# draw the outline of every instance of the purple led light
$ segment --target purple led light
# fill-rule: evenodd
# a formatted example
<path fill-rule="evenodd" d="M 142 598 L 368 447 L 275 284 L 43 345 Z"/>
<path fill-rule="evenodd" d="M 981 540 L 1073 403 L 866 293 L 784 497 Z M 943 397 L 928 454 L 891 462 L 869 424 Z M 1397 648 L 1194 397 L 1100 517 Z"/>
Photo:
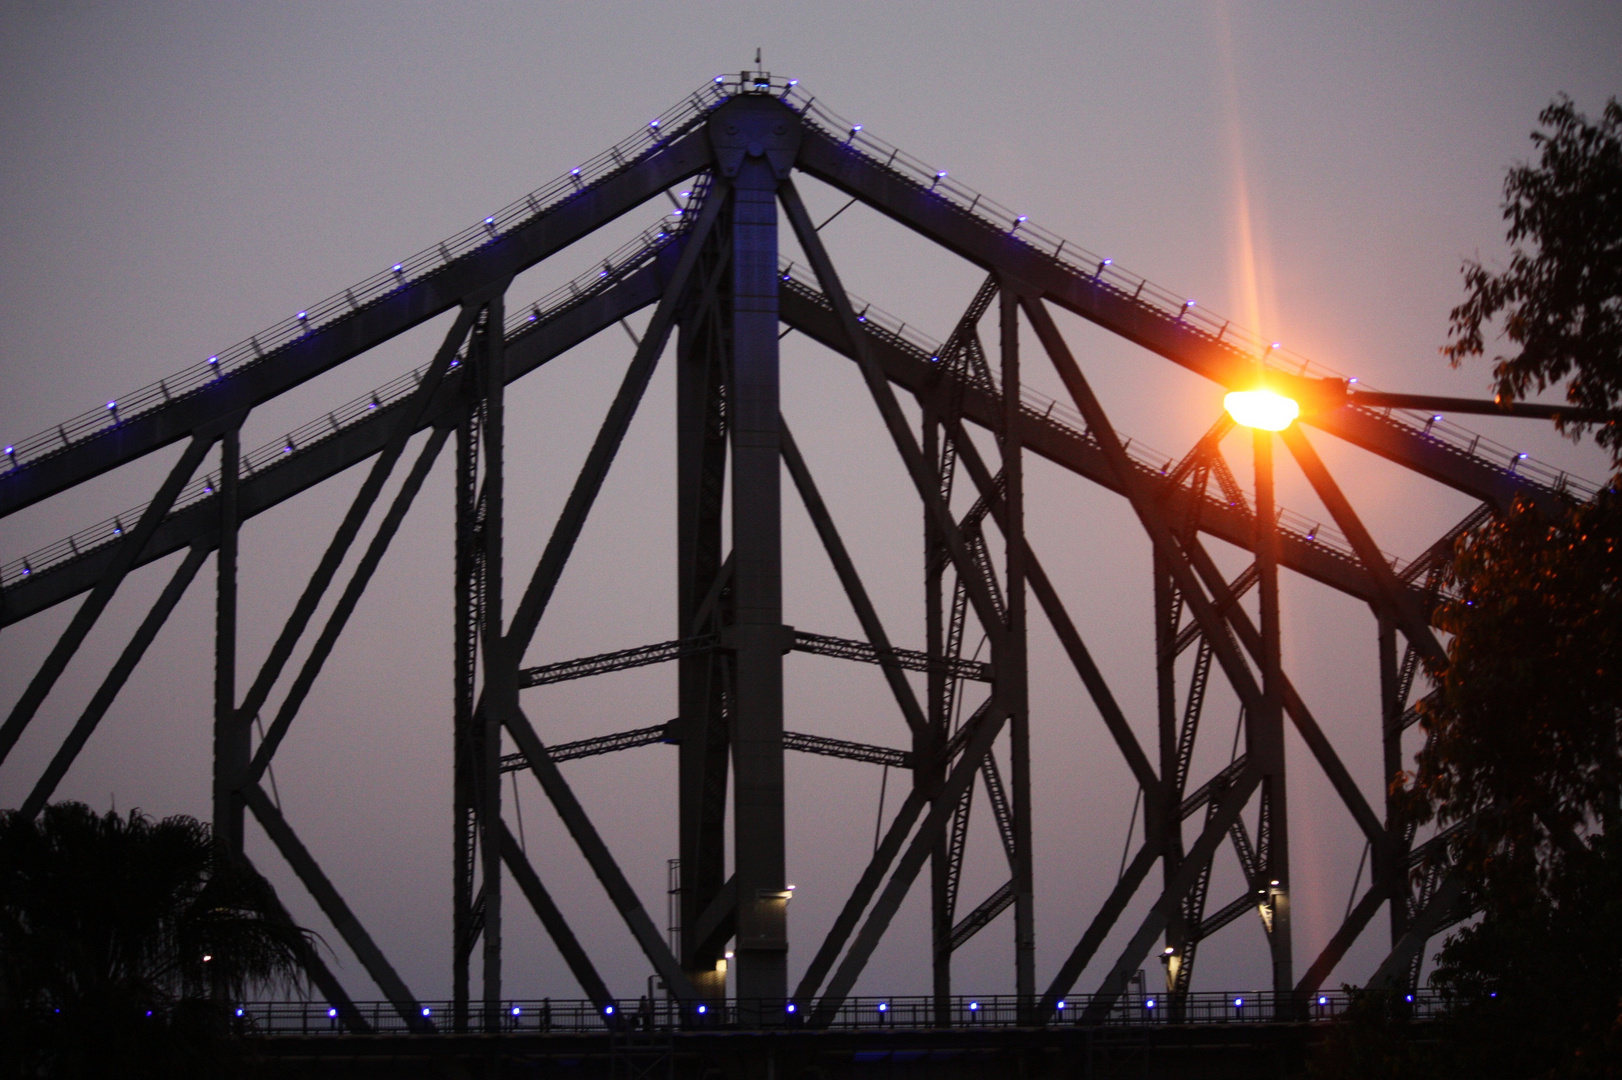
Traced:
<path fill-rule="evenodd" d="M 976 1001 L 971 1001 L 968 1007 L 970 1011 L 978 1011 L 980 1007 L 979 1003 Z"/>
<path fill-rule="evenodd" d="M 395 264 L 392 268 L 392 272 L 398 275 L 403 273 L 403 264 Z"/>
<path fill-rule="evenodd" d="M 703 1004 L 699 1004 L 696 1010 L 698 1014 L 703 1015 L 707 1013 L 707 1006 Z"/>
<path fill-rule="evenodd" d="M 1156 1006 L 1156 1000 L 1153 998 L 1148 998 L 1145 1002 L 1145 1007 L 1148 1009 L 1154 1009 Z"/>
<path fill-rule="evenodd" d="M 787 1004 L 785 1008 L 787 1013 L 792 1014 L 796 1012 L 796 1005 L 792 1002 Z"/>
<path fill-rule="evenodd" d="M 615 1011 L 614 1005 L 606 1005 L 603 1009 L 604 1015 L 612 1015 Z"/>
<path fill-rule="evenodd" d="M 1057 1010 L 1062 1011 L 1066 1008 L 1067 1002 L 1063 1000 L 1061 1000 L 1056 1003 Z"/>
<path fill-rule="evenodd" d="M 107 410 L 112 411 L 116 411 L 117 405 L 116 399 L 108 402 L 106 406 Z"/>
<path fill-rule="evenodd" d="M 888 1004 L 885 1002 L 880 1002 L 877 1006 L 877 1011 L 883 1013 L 888 1011 Z"/>
<path fill-rule="evenodd" d="M 511 1010 L 511 1016 L 517 1017 L 521 1015 L 521 1008 L 517 1006 L 513 1006 Z"/>
<path fill-rule="evenodd" d="M 431 1009 L 428 1007 L 423 1007 L 420 1014 L 424 1017 L 429 1017 L 431 1014 Z"/>
<path fill-rule="evenodd" d="M 299 311 L 296 317 L 300 321 L 304 321 L 308 319 L 308 315 L 307 311 Z"/>
<path fill-rule="evenodd" d="M 1233 1000 L 1233 1006 L 1236 1008 L 1242 1008 L 1244 1004 L 1244 1000 L 1243 997 L 1235 997 Z"/>
<path fill-rule="evenodd" d="M 330 1007 L 327 1011 L 327 1016 L 330 1018 L 336 1018 L 338 1014 L 338 1010 L 334 1007 Z"/>

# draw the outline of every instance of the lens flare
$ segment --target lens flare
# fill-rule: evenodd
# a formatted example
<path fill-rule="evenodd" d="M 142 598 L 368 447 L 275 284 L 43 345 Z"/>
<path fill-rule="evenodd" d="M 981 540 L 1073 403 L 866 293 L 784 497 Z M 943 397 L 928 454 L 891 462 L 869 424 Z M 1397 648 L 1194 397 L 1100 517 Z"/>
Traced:
<path fill-rule="evenodd" d="M 1298 403 L 1292 399 L 1268 390 L 1230 392 L 1224 399 L 1225 408 L 1237 423 L 1248 427 L 1271 431 L 1282 431 L 1299 416 L 1300 410 Z"/>

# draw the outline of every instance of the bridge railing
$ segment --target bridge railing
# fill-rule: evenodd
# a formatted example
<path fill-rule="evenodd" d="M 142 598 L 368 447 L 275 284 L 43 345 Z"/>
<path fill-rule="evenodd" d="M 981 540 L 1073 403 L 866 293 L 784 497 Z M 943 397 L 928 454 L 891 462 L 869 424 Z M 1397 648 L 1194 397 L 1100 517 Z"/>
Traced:
<path fill-rule="evenodd" d="M 1342 378 L 1346 376 L 1230 320 L 1196 301 L 1124 269 L 1115 261 L 1072 242 L 962 183 L 947 171 L 927 163 L 877 137 L 864 126 L 833 113 L 792 80 L 773 84 L 773 92 L 811 123 L 905 181 L 934 194 L 993 229 L 1003 231 L 1066 269 L 1070 274 L 1102 284 L 1171 319 L 1185 323 L 1214 342 L 1227 344 L 1272 368 L 1310 377 Z M 1505 472 L 1518 474 L 1542 487 L 1584 500 L 1592 498 L 1599 487 L 1436 415 L 1415 410 L 1385 409 L 1380 412 L 1398 424 Z"/>
<path fill-rule="evenodd" d="M 685 228 L 680 215 L 695 207 L 704 195 L 704 185 L 696 179 L 683 207 L 675 209 L 666 221 L 649 227 L 617 249 L 595 268 L 584 272 L 534 302 L 510 314 L 505 323 L 505 340 L 511 343 L 647 265 Z M 345 431 L 379 412 L 399 403 L 418 387 L 428 368 L 424 364 L 273 440 L 240 455 L 242 477 L 251 477 Z M 32 575 L 80 557 L 114 541 L 141 518 L 144 503 L 0 565 L 0 588 L 8 587 Z M 170 514 L 178 513 L 214 494 L 217 477 L 209 473 L 190 482 L 176 499 Z M 452 367 L 459 366 L 466 354 L 465 345 Z"/>
<path fill-rule="evenodd" d="M 461 232 L 181 372 L 0 449 L 0 470 L 19 468 L 194 391 L 249 364 L 264 362 L 278 349 L 321 326 L 350 314 L 407 283 L 421 278 L 620 171 L 701 122 L 713 108 L 740 92 L 772 94 L 830 133 L 842 133 L 848 144 L 908 181 L 932 191 L 994 228 L 1002 228 L 1076 274 L 1103 282 L 1169 316 L 1185 320 L 1217 341 L 1239 342 L 1270 363 L 1302 374 L 1338 377 L 1331 369 L 1263 340 L 1251 332 L 1051 232 L 827 110 L 793 80 L 716 78 L 605 152 Z M 1435 415 L 1387 408 L 1387 418 L 1507 473 L 1517 473 L 1544 487 L 1587 500 L 1598 487 Z M 641 264 L 675 232 L 683 208 L 677 208 L 666 225 L 654 227 L 615 252 L 600 266 L 509 318 L 509 335 Z M 409 393 L 422 374 L 419 368 L 243 457 L 244 470 L 250 475 Z M 0 589 L 115 540 L 139 517 L 143 505 L 97 523 L 48 546 L 0 564 Z M 1331 527 L 1283 509 L 1280 523 L 1348 558 L 1351 546 Z M 863 320 L 927 353 L 940 348 L 903 322 L 866 305 Z M 1069 407 L 1022 387 L 1022 406 L 1085 433 L 1085 425 Z M 213 479 L 205 476 L 181 492 L 176 511 L 213 495 Z M 1169 459 L 1144 444 L 1128 441 L 1128 452 L 1141 464 L 1157 470 Z M 789 265 L 784 280 L 804 280 L 803 272 Z"/>
<path fill-rule="evenodd" d="M 436 274 L 445 266 L 582 193 L 687 132 L 730 94 L 720 83 L 710 83 L 652 119 L 647 126 L 593 158 L 454 235 L 305 308 L 238 343 L 161 380 L 118 397 L 30 437 L 4 446 L 0 469 L 17 468 L 57 452 L 131 418 L 162 407 L 244 367 L 271 359 L 277 351 L 316 329 L 349 316 L 404 286 Z"/>
<path fill-rule="evenodd" d="M 1039 1017 L 1029 1001 L 1010 996 L 958 996 L 950 999 L 945 1024 L 940 1023 L 932 996 L 854 997 L 845 999 L 824 1027 L 832 1031 L 862 1031 L 1077 1026 L 1139 1027 L 1172 1024 L 1229 1024 L 1325 1022 L 1345 1012 L 1356 996 L 1345 991 L 1327 991 L 1305 996 L 1267 992 L 1189 993 L 1180 1004 L 1156 994 L 1127 993 L 1094 1015 L 1091 995 L 1073 995 Z M 656 1032 L 808 1028 L 817 1002 L 801 1005 L 779 1001 L 728 1001 L 685 1005 L 672 1000 L 628 1000 L 599 1008 L 592 1001 L 541 998 L 504 1000 L 493 1025 L 486 1025 L 482 1004 L 469 1006 L 467 1030 L 530 1034 L 601 1034 L 609 1032 Z M 265 1035 L 339 1035 L 348 1031 L 337 1006 L 315 1001 L 244 1002 L 235 1008 L 236 1022 L 245 1031 Z M 375 1032 L 404 1034 L 412 1030 L 389 1002 L 356 1002 L 358 1017 Z M 1415 1020 L 1439 1016 L 1450 1000 L 1432 990 L 1408 994 L 1399 1005 Z M 454 1029 L 454 1009 L 451 1001 L 422 1002 L 422 1017 L 441 1033 Z"/>

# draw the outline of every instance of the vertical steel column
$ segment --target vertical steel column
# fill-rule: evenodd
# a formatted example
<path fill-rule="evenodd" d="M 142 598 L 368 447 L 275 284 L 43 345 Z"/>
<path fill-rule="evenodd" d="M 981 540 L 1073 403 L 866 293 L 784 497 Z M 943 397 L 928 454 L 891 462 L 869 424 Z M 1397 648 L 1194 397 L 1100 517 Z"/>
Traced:
<path fill-rule="evenodd" d="M 1385 821 L 1386 843 L 1373 851 L 1372 877 L 1376 883 L 1385 883 L 1390 892 L 1389 919 L 1391 945 L 1395 947 L 1409 929 L 1408 906 L 1410 890 L 1404 872 L 1406 846 L 1397 793 L 1392 782 L 1402 767 L 1402 735 L 1401 720 L 1404 703 L 1400 699 L 1400 673 L 1394 620 L 1386 610 L 1377 609 L 1381 710 L 1383 785 L 1385 789 Z"/>
<path fill-rule="evenodd" d="M 501 1020 L 501 752 L 503 723 L 517 712 L 517 658 L 511 656 L 503 637 L 503 548 L 504 342 L 504 299 L 499 294 L 487 304 L 482 330 L 475 342 L 485 407 L 483 430 L 484 445 L 483 602 L 482 646 L 484 651 L 485 703 L 478 763 L 479 846 L 482 865 L 483 999 L 485 1030 L 499 1032 Z"/>
<path fill-rule="evenodd" d="M 221 437 L 221 474 L 218 492 L 219 538 L 217 557 L 213 825 L 215 840 L 232 859 L 242 857 L 245 803 L 236 789 L 251 762 L 250 731 L 253 717 L 238 717 L 236 704 L 237 626 L 237 574 L 239 519 L 238 502 L 240 461 L 240 428 L 232 425 Z"/>
<path fill-rule="evenodd" d="M 1253 431 L 1256 499 L 1255 544 L 1258 571 L 1262 656 L 1261 707 L 1254 721 L 1247 723 L 1248 750 L 1263 767 L 1262 798 L 1270 829 L 1266 864 L 1259 868 L 1266 877 L 1259 887 L 1266 889 L 1272 919 L 1269 937 L 1275 994 L 1291 994 L 1294 986 L 1290 921 L 1288 820 L 1284 749 L 1280 614 L 1279 609 L 1279 543 L 1274 492 L 1273 433 L 1258 429 Z"/>
<path fill-rule="evenodd" d="M 1157 547 L 1153 554 L 1153 599 L 1154 603 L 1159 761 L 1162 797 L 1158 811 L 1150 808 L 1154 798 L 1145 791 L 1146 837 L 1161 837 L 1164 887 L 1170 885 L 1181 866 L 1183 851 L 1178 773 L 1179 737 L 1175 667 L 1178 612 L 1174 584 L 1164 555 Z M 1169 952 L 1164 953 L 1168 994 L 1175 992 L 1180 967 L 1184 960 L 1190 931 L 1182 904 L 1168 919 L 1165 942 Z M 1174 1000 L 1171 1007 L 1180 1008 L 1182 1002 Z"/>
<path fill-rule="evenodd" d="M 779 1001 L 787 997 L 787 955 L 782 726 L 782 657 L 787 645 L 781 611 L 780 454 L 776 174 L 755 141 L 738 167 L 734 188 L 731 409 L 734 622 L 727 643 L 735 653 L 735 713 L 733 721 L 735 879 L 737 884 L 736 992 L 740 999 Z"/>
<path fill-rule="evenodd" d="M 994 652 L 998 699 L 1008 710 L 1011 741 L 1011 803 L 1015 849 L 1014 881 L 1016 991 L 1023 1007 L 1035 1002 L 1035 978 L 1034 883 L 1032 863 L 1030 774 L 1022 446 L 1020 432 L 1019 301 L 1016 293 L 1005 282 L 999 294 L 1001 342 L 1001 373 L 1003 404 L 1002 470 L 1004 479 L 1007 632 L 1002 647 Z"/>
<path fill-rule="evenodd" d="M 729 215 L 725 211 L 705 240 L 705 250 L 694 272 L 693 301 L 683 310 L 677 345 L 677 490 L 678 638 L 716 631 L 724 622 L 722 536 L 726 455 L 725 387 L 726 345 L 731 288 L 724 275 L 730 242 Z M 699 940 L 701 919 L 726 885 L 725 819 L 728 767 L 725 657 L 710 650 L 683 657 L 678 661 L 680 917 L 679 961 L 698 994 L 717 1004 L 725 998 L 726 971 L 721 961 L 726 940 Z"/>
<path fill-rule="evenodd" d="M 925 641 L 928 656 L 934 661 L 926 675 L 927 730 L 914 733 L 914 788 L 930 798 L 938 794 L 944 781 L 945 764 L 939 752 L 948 737 L 947 680 L 944 663 L 945 643 L 943 608 L 944 574 L 948 559 L 931 513 L 924 511 Z M 931 849 L 931 926 L 933 991 L 936 1025 L 946 1026 L 950 1023 L 952 912 L 949 905 L 950 854 L 948 829 L 943 831 Z M 928 466 L 940 472 L 943 498 L 949 498 L 943 466 L 941 426 L 934 408 L 924 405 L 922 450 Z"/>
<path fill-rule="evenodd" d="M 469 961 L 477 932 L 474 915 L 474 893 L 477 821 L 476 793 L 478 768 L 473 731 L 479 630 L 482 625 L 478 523 L 477 463 L 482 406 L 471 400 L 456 431 L 455 515 L 454 682 L 453 725 L 453 1027 L 457 1033 L 467 1032 L 470 989 Z"/>

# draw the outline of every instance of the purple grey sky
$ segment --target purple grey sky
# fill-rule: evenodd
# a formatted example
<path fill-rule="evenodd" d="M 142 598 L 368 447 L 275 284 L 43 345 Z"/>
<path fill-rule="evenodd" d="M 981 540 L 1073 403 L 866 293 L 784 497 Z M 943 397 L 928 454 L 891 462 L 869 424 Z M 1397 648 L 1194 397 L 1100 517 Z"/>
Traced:
<path fill-rule="evenodd" d="M 1305 6 L 1285 4 L 150 4 L 6 3 L 0 10 L 0 428 L 8 443 L 180 369 L 456 231 L 613 144 L 714 75 L 763 56 L 834 110 L 1062 235 L 1369 385 L 1463 395 L 1485 391 L 1485 366 L 1453 373 L 1437 355 L 1466 256 L 1502 263 L 1501 184 L 1544 104 L 1563 91 L 1592 115 L 1622 87 L 1622 12 L 1602 3 Z M 419 996 L 449 993 L 450 461 L 430 481 L 277 761 L 276 782 L 289 817 Z M 529 658 L 542 662 L 674 637 L 673 383 L 660 370 Z M 1033 621 L 1039 979 L 1048 979 L 1113 881 L 1132 809 L 1132 782 L 1045 625 Z M 851 365 L 792 334 L 784 343 L 785 411 L 897 642 L 922 645 L 918 504 Z M 57 795 L 161 813 L 208 814 L 212 588 L 205 569 Z M 1030 533 L 1141 736 L 1152 734 L 1148 546 L 1123 503 L 1039 462 L 1031 465 Z M 527 576 L 630 351 L 614 329 L 522 382 L 509 394 L 509 573 Z M 792 975 L 808 960 L 870 848 L 881 778 L 871 766 L 794 756 L 789 763 Z M 1311 583 L 1285 580 L 1285 664 L 1373 802 L 1379 799 L 1375 642 L 1368 611 Z M 936 338 L 945 337 L 980 275 L 862 207 L 823 234 L 849 288 Z M 663 920 L 665 859 L 674 855 L 674 751 L 656 746 L 564 766 L 658 922 Z M 1217 415 L 1219 389 L 1073 318 L 1060 321 L 1121 431 L 1179 456 Z M 243 534 L 243 679 L 262 656 L 359 480 L 349 474 L 253 522 Z M 1297 971 L 1338 925 L 1362 846 L 1348 818 L 1297 742 L 1291 746 Z M 531 780 L 517 791 L 529 850 L 618 994 L 638 994 L 648 969 Z M 173 566 L 173 559 L 133 576 L 0 774 L 0 806 L 19 803 Z M 1471 507 L 1469 501 L 1320 436 L 1315 440 L 1386 550 L 1410 558 Z M 787 660 L 789 728 L 903 746 L 904 727 L 877 673 L 795 653 Z M 544 739 L 558 741 L 655 723 L 673 715 L 674 670 L 657 668 L 526 693 Z M 0 524 L 0 559 L 9 560 L 145 500 L 174 455 L 166 452 Z M 243 442 L 255 447 L 425 360 L 443 328 L 436 322 L 259 410 Z M 806 630 L 858 635 L 802 510 L 785 503 L 786 620 Z M 907 994 L 928 989 L 927 912 L 920 893 L 909 902 L 857 991 Z M 506 983 L 512 996 L 577 996 L 577 988 L 513 890 Z M 1260 929 L 1246 918 L 1203 946 L 1196 989 L 1250 988 L 1267 980 Z M 0 637 L 0 706 L 8 709 L 72 613 L 67 604 Z M 526 300 L 575 275 L 669 208 L 651 204 L 516 283 Z M 959 954 L 957 984 L 966 993 L 1012 990 L 1011 925 L 1006 915 Z M 324 932 L 357 996 L 376 992 L 258 832 L 249 847 L 303 919 Z M 1478 428 L 1576 474 L 1600 478 L 1604 459 L 1532 425 Z M 980 811 L 964 880 L 966 905 L 1001 884 L 996 843 Z M 1237 707 L 1215 693 L 1198 770 L 1224 764 Z M 1078 987 L 1095 985 L 1148 903 L 1140 897 Z M 1329 981 L 1360 981 L 1379 960 L 1378 941 L 1365 940 Z M 1309 517 L 1326 517 L 1296 475 L 1282 475 L 1281 501 Z M 812 210 L 828 214 L 844 200 L 803 181 Z M 1029 380 L 1051 394 L 1061 388 L 1031 353 Z M 1240 887 L 1227 855 L 1211 904 Z M 1241 477 L 1249 461 L 1237 438 L 1228 445 Z"/>

